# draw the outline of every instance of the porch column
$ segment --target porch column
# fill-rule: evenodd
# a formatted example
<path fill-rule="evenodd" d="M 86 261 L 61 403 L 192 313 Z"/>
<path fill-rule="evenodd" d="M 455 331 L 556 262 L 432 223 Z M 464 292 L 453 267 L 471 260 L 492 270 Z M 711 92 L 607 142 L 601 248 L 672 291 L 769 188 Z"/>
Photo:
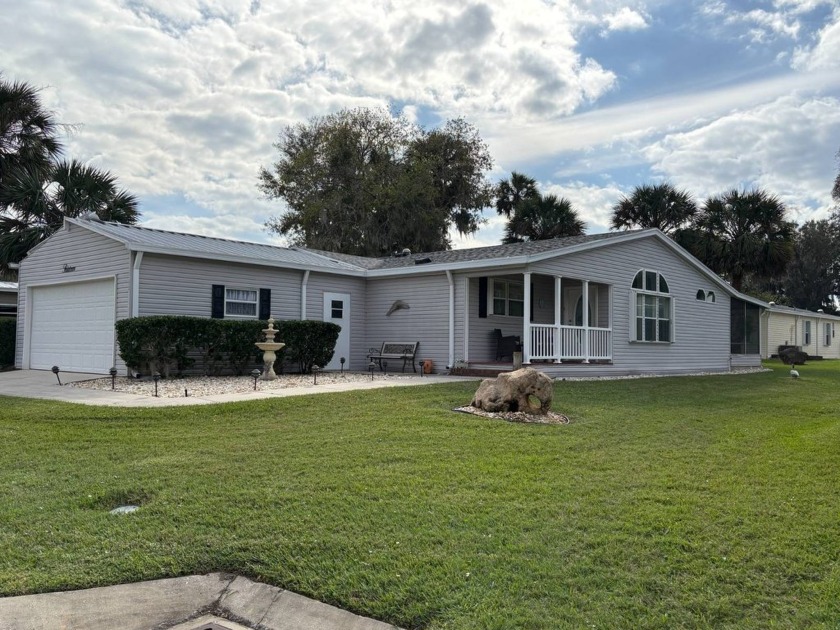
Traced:
<path fill-rule="evenodd" d="M 523 364 L 530 364 L 530 340 L 530 329 L 531 309 L 530 305 L 531 297 L 531 272 L 523 272 L 524 284 L 523 326 L 522 345 L 522 360 Z"/>
<path fill-rule="evenodd" d="M 554 323 L 555 327 L 554 336 L 555 341 L 554 350 L 554 363 L 560 363 L 563 355 L 563 350 L 561 346 L 562 335 L 561 331 L 562 321 L 562 276 L 555 276 L 555 303 L 554 307 L 555 313 Z"/>
<path fill-rule="evenodd" d="M 583 331 L 583 345 L 584 363 L 589 363 L 589 297 L 589 284 L 588 280 L 582 280 L 582 322 L 584 330 Z"/>
<path fill-rule="evenodd" d="M 464 291 L 464 344 L 463 351 L 464 355 L 463 357 L 465 362 L 469 362 L 469 330 L 470 308 L 469 298 L 470 296 L 470 286 L 471 278 L 465 276 L 464 281 L 465 290 Z"/>

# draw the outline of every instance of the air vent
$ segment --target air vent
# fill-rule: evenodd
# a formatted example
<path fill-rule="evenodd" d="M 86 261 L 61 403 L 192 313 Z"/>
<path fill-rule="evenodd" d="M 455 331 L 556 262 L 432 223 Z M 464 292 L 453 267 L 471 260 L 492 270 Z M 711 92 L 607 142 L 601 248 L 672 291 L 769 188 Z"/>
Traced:
<path fill-rule="evenodd" d="M 417 259 L 414 261 L 415 265 L 419 265 L 431 263 L 432 259 L 427 257 L 425 258 Z"/>

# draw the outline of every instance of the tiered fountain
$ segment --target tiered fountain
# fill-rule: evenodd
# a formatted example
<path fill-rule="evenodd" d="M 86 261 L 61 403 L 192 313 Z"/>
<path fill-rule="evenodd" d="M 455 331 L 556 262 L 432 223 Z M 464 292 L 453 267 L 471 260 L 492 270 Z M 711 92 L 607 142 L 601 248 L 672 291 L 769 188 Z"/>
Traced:
<path fill-rule="evenodd" d="M 274 318 L 268 318 L 268 328 L 262 331 L 265 337 L 265 342 L 258 342 L 255 344 L 263 353 L 264 368 L 262 373 L 261 380 L 268 381 L 275 380 L 277 376 L 273 368 L 274 363 L 276 359 L 276 352 L 285 347 L 284 343 L 274 341 L 275 337 L 278 332 L 274 327 Z"/>

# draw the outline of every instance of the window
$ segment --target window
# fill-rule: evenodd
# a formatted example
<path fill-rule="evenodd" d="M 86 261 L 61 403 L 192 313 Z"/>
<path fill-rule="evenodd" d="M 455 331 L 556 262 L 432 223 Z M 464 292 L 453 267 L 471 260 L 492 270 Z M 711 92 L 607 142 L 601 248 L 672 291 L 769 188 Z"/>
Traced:
<path fill-rule="evenodd" d="M 811 343 L 811 321 L 804 321 L 803 341 L 803 345 L 808 347 Z"/>
<path fill-rule="evenodd" d="M 833 324 L 829 323 L 824 323 L 824 346 L 831 346 L 831 340 L 833 336 Z"/>
<path fill-rule="evenodd" d="M 504 280 L 493 279 L 492 307 L 492 315 L 501 315 L 522 317 L 524 313 L 524 287 L 523 283 Z"/>
<path fill-rule="evenodd" d="M 716 301 L 715 295 L 713 291 L 706 291 L 701 289 L 696 292 L 696 298 L 698 301 L 702 301 L 710 303 L 715 303 Z"/>
<path fill-rule="evenodd" d="M 225 288 L 225 300 L 224 313 L 226 317 L 257 318 L 258 295 L 258 291 L 254 289 L 245 289 Z"/>
<path fill-rule="evenodd" d="M 733 297 L 730 302 L 730 320 L 731 354 L 736 355 L 755 355 L 760 354 L 760 307 L 754 304 L 743 301 Z"/>
<path fill-rule="evenodd" d="M 331 300 L 331 315 L 332 319 L 343 319 L 344 309 L 344 300 Z"/>
<path fill-rule="evenodd" d="M 642 270 L 637 273 L 632 284 L 634 300 L 635 325 L 630 336 L 633 341 L 648 342 L 671 342 L 673 338 L 673 300 L 669 294 L 669 287 L 663 276 L 654 271 Z"/>

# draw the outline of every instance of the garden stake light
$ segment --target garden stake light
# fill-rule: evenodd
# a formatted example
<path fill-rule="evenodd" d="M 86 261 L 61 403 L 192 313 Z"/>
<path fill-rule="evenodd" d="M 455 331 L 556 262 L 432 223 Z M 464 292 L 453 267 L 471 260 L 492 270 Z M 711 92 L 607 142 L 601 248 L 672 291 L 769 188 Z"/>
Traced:
<path fill-rule="evenodd" d="M 111 377 L 112 383 L 112 390 L 115 390 L 115 381 L 117 373 L 117 370 L 115 366 L 111 368 L 110 367 L 109 373 Z"/>
<path fill-rule="evenodd" d="M 52 366 L 51 371 L 55 374 L 58 381 L 59 386 L 62 386 L 59 375 L 60 369 L 58 366 Z"/>
<path fill-rule="evenodd" d="M 312 368 L 313 374 L 314 376 L 313 385 L 317 385 L 317 377 L 319 372 L 321 368 L 317 365 L 313 365 Z"/>
<path fill-rule="evenodd" d="M 382 369 L 384 374 L 387 374 L 387 370 L 388 362 L 386 361 L 382 361 Z"/>
<path fill-rule="evenodd" d="M 371 360 L 368 366 L 369 371 L 372 382 L 374 379 L 374 371 L 376 367 L 375 361 Z"/>
<path fill-rule="evenodd" d="M 158 383 L 161 377 L 160 373 L 156 371 L 153 375 L 153 378 L 155 386 L 155 391 L 154 395 L 155 397 L 159 397 L 158 392 Z"/>
<path fill-rule="evenodd" d="M 254 380 L 254 391 L 258 390 L 257 389 L 257 382 L 260 376 L 261 376 L 261 372 L 259 369 L 255 369 L 251 372 L 251 376 Z"/>
<path fill-rule="evenodd" d="M 344 367 L 346 360 L 346 358 L 345 357 L 341 357 L 340 360 L 340 367 L 341 375 L 343 376 Z"/>

